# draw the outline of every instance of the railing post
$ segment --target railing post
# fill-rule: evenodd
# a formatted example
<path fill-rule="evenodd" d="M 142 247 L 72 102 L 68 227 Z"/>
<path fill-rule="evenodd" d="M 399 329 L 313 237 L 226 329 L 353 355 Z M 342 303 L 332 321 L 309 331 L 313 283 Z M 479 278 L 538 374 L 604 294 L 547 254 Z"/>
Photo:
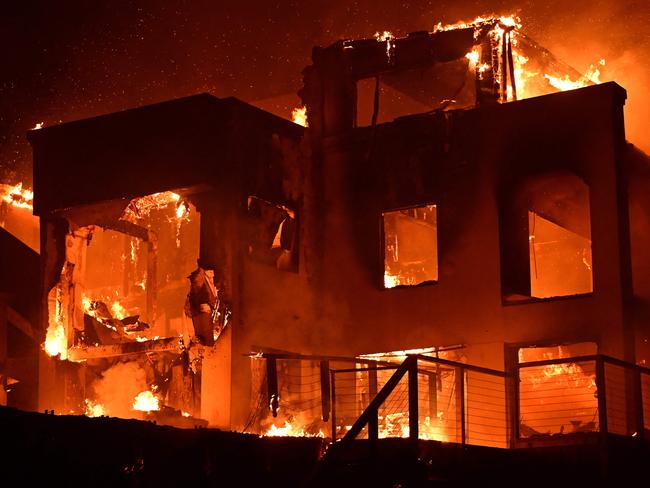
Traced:
<path fill-rule="evenodd" d="M 368 439 L 371 445 L 375 444 L 379 438 L 379 421 L 378 416 L 379 414 L 377 410 L 374 410 L 368 419 Z"/>
<path fill-rule="evenodd" d="M 644 407 L 643 402 L 642 379 L 640 370 L 634 369 L 632 370 L 633 378 L 633 391 L 634 407 L 636 411 L 636 431 L 637 435 L 640 439 L 644 439 L 645 430 Z"/>
<path fill-rule="evenodd" d="M 606 390 L 605 385 L 605 372 L 604 359 L 599 355 L 596 360 L 596 381 L 598 405 L 599 427 L 600 432 L 604 434 L 608 433 L 607 422 Z"/>
<path fill-rule="evenodd" d="M 268 405 L 272 412 L 273 417 L 277 417 L 278 407 L 279 409 L 279 403 L 276 358 L 271 356 L 266 358 L 267 382 L 267 387 Z"/>
<path fill-rule="evenodd" d="M 429 416 L 431 420 L 435 420 L 437 418 L 438 410 L 438 394 L 437 390 L 438 378 L 438 374 L 434 373 L 430 373 L 428 376 L 428 389 L 429 411 Z"/>
<path fill-rule="evenodd" d="M 409 422 L 409 438 L 413 441 L 417 441 L 419 438 L 419 422 L 418 399 L 418 361 L 416 355 L 409 358 L 408 378 Z"/>
<path fill-rule="evenodd" d="M 378 389 L 378 384 L 377 369 L 369 367 L 368 372 L 368 379 L 369 397 L 369 401 L 371 401 L 377 393 Z"/>
<path fill-rule="evenodd" d="M 335 371 L 330 369 L 331 402 L 331 436 L 332 442 L 336 442 L 336 390 Z"/>
<path fill-rule="evenodd" d="M 466 426 L 465 403 L 465 370 L 463 367 L 459 367 L 457 371 L 459 372 L 458 383 L 459 400 L 460 410 L 461 438 L 461 444 L 464 445 L 466 444 Z"/>
<path fill-rule="evenodd" d="M 325 360 L 321 360 L 320 363 L 321 404 L 322 414 L 322 419 L 325 423 L 329 420 L 330 408 L 330 384 L 329 365 L 329 361 Z"/>

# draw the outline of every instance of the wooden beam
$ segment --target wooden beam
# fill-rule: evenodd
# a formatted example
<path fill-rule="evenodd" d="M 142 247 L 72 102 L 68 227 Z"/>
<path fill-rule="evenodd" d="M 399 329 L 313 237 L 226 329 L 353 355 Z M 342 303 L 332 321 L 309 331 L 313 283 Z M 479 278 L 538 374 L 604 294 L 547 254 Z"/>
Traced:
<path fill-rule="evenodd" d="M 72 361 L 79 361 L 89 359 L 94 359 L 139 354 L 169 351 L 181 353 L 181 339 L 177 336 L 140 342 L 131 342 L 111 345 L 93 346 L 81 346 L 73 347 L 68 349 L 68 359 Z"/>

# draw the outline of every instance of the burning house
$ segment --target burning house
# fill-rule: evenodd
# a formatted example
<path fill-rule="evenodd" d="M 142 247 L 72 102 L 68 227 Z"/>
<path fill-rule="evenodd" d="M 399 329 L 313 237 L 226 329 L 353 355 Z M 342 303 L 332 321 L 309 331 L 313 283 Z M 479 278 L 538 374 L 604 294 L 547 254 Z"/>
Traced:
<path fill-rule="evenodd" d="M 28 135 L 34 151 L 34 213 L 40 217 L 40 318 L 35 327 L 46 345 L 39 356 L 38 409 L 95 416 L 142 417 L 173 425 L 200 425 L 272 435 L 309 435 L 340 439 L 340 447 L 357 438 L 405 437 L 502 448 L 580 443 L 593 434 L 643 437 L 650 426 L 650 371 L 641 366 L 647 362 L 647 219 L 650 203 L 644 193 L 649 175 L 642 156 L 626 143 L 623 120 L 626 91 L 615 83 L 598 84 L 598 64 L 588 75 L 575 75 L 520 31 L 515 19 L 491 18 L 394 39 L 390 33 L 313 49 L 313 64 L 304 69 L 302 125 L 292 123 L 236 99 L 199 95 L 32 131 Z"/>

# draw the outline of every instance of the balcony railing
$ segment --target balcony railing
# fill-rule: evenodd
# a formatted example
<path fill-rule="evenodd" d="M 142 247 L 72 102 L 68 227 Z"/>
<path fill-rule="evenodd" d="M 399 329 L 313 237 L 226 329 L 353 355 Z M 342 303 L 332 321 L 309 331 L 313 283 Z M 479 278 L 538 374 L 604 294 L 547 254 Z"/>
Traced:
<path fill-rule="evenodd" d="M 595 355 L 533 362 L 519 364 L 516 370 L 516 417 L 517 440 L 530 439 L 591 432 L 609 433 L 627 436 L 644 436 L 646 430 L 650 430 L 650 369 L 628 363 L 604 355 Z"/>
<path fill-rule="evenodd" d="M 538 440 L 561 439 L 567 442 L 586 433 L 606 433 L 647 438 L 650 427 L 650 369 L 600 355 L 547 360 L 518 364 L 511 374 L 499 371 L 422 355 L 410 355 L 400 364 L 352 358 L 266 354 L 257 358 L 265 360 L 265 379 L 260 384 L 260 398 L 267 397 L 260 403 L 267 414 L 285 416 L 291 412 L 297 422 L 319 427 L 324 435 L 344 444 L 354 439 L 410 438 L 503 448 L 530 445 Z"/>
<path fill-rule="evenodd" d="M 506 399 L 506 376 L 504 372 L 426 356 L 412 355 L 400 365 L 377 367 L 370 365 L 366 367 L 331 371 L 332 399 L 332 427 L 333 439 L 342 438 L 343 443 L 356 438 L 376 439 L 392 437 L 399 437 L 499 447 L 508 447 L 508 415 Z"/>

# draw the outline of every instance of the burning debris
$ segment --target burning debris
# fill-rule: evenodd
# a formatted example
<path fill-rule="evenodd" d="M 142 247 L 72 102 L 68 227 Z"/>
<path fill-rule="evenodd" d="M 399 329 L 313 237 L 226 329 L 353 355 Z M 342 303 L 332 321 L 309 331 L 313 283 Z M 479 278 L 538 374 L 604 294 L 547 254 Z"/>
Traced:
<path fill-rule="evenodd" d="M 33 201 L 34 195 L 32 191 L 23 187 L 23 183 L 19 183 L 12 186 L 13 185 L 0 184 L 0 205 L 7 205 L 19 208 L 33 210 Z"/>

